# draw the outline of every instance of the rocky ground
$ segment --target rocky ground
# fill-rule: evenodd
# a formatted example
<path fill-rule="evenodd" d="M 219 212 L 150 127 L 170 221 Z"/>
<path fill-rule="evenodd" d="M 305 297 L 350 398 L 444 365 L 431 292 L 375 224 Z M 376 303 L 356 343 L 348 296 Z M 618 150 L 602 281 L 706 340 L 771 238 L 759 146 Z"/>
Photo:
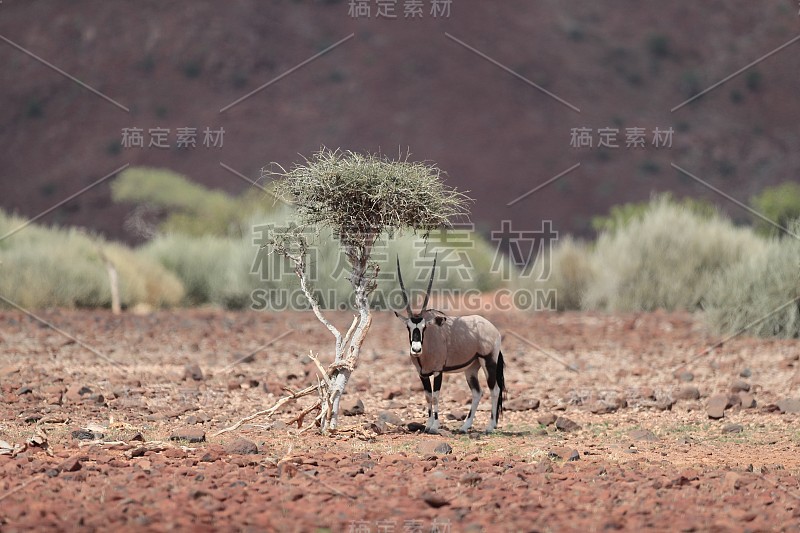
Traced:
<path fill-rule="evenodd" d="M 434 436 L 414 433 L 414 423 L 424 422 L 424 396 L 406 354 L 404 327 L 388 313 L 377 313 L 361 366 L 350 385 L 343 428 L 335 437 L 322 437 L 289 423 L 311 399 L 289 406 L 273 419 L 258 417 L 237 430 L 215 436 L 216 432 L 278 400 L 284 386 L 296 390 L 314 382 L 315 366 L 307 356 L 310 349 L 327 360 L 331 338 L 309 313 L 237 313 L 200 309 L 117 317 L 102 311 L 46 311 L 38 316 L 69 335 L 72 339 L 20 312 L 0 312 L 0 529 L 126 530 L 225 529 L 295 531 L 531 531 L 594 530 L 771 531 L 796 530 L 800 522 L 799 343 L 739 337 L 707 350 L 721 339 L 707 333 L 697 317 L 658 313 L 640 315 L 487 313 L 504 334 L 508 409 L 496 434 L 455 434 L 468 407 L 469 393 L 461 374 L 447 375 L 443 388 L 444 431 Z M 475 427 L 488 421 L 488 401 L 484 399 Z M 347 312 L 333 318 L 347 326 Z"/>

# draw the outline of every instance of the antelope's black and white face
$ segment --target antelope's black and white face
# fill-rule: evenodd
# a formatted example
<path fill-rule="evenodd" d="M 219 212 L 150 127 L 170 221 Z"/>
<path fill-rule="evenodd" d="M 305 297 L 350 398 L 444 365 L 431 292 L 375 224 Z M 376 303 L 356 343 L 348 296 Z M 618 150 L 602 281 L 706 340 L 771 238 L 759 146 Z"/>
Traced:
<path fill-rule="evenodd" d="M 424 339 L 424 334 L 426 327 L 426 322 L 422 316 L 412 316 L 407 318 L 403 317 L 405 320 L 409 333 L 410 351 L 412 356 L 418 356 L 422 351 L 422 347 Z"/>

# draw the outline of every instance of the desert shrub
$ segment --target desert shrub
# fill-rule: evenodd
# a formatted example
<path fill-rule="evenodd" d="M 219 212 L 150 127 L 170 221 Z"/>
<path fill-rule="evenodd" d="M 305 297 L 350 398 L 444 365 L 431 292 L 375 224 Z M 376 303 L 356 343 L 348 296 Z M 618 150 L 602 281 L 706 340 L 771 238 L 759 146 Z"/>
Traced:
<path fill-rule="evenodd" d="M 612 206 L 608 215 L 592 217 L 591 226 L 599 233 L 604 232 L 614 232 L 635 220 L 640 220 L 650 208 L 654 201 L 661 201 L 683 207 L 702 218 L 710 218 L 718 214 L 716 207 L 707 201 L 689 197 L 685 197 L 676 201 L 670 192 L 655 195 L 649 202 L 635 202 Z"/>
<path fill-rule="evenodd" d="M 624 311 L 652 310 L 657 308 L 694 310 L 701 304 L 715 278 L 726 269 L 747 257 L 762 253 L 766 244 L 748 228 L 737 228 L 728 220 L 718 215 L 709 218 L 699 215 L 687 206 L 676 205 L 663 197 L 653 200 L 641 217 L 637 217 L 615 231 L 601 233 L 592 256 L 593 278 L 587 289 L 583 304 L 585 308 Z"/>
<path fill-rule="evenodd" d="M 212 303 L 232 308 L 245 307 L 249 302 L 249 297 L 252 284 L 249 279 L 250 261 L 249 248 L 243 240 L 211 236 L 192 237 L 180 234 L 170 234 L 157 237 L 140 250 L 146 256 L 156 260 L 180 279 L 185 289 L 185 303 L 189 305 Z"/>
<path fill-rule="evenodd" d="M 749 254 L 742 262 L 732 265 L 716 281 L 709 292 L 706 317 L 710 325 L 718 332 L 729 334 L 741 332 L 753 335 L 770 337 L 800 338 L 800 307 L 797 300 L 800 296 L 800 242 L 791 238 L 770 240 L 760 253 Z M 788 229 L 795 233 L 800 232 L 800 221 L 793 221 Z"/>
<path fill-rule="evenodd" d="M 113 201 L 147 205 L 158 209 L 168 214 L 159 227 L 162 232 L 198 236 L 207 235 L 241 237 L 247 231 L 242 222 L 255 212 L 270 211 L 274 203 L 274 199 L 261 190 L 252 188 L 242 195 L 237 197 L 193 183 L 187 178 L 170 170 L 142 167 L 131 167 L 123 172 L 111 183 Z"/>
<path fill-rule="evenodd" d="M 180 281 L 157 263 L 118 244 L 109 243 L 98 237 L 92 237 L 76 229 L 49 228 L 33 224 L 0 241 L 0 294 L 25 308 L 64 307 L 109 307 L 111 299 L 108 276 L 101 251 L 109 258 L 118 270 L 122 304 L 127 306 L 142 303 L 158 306 L 175 305 L 181 301 L 183 290 Z M 26 220 L 0 213 L 0 234 L 4 235 L 23 224 Z M 8 307 L 3 301 L 0 306 Z"/>
<path fill-rule="evenodd" d="M 582 302 L 586 291 L 593 278 L 591 255 L 592 251 L 591 247 L 586 243 L 567 236 L 559 241 L 551 250 L 546 250 L 536 261 L 530 269 L 517 279 L 517 285 L 522 288 L 547 291 L 551 289 L 555 290 L 556 297 L 551 308 L 558 311 L 575 310 L 581 309 Z"/>
<path fill-rule="evenodd" d="M 766 217 L 784 228 L 792 221 L 800 217 L 800 184 L 793 182 L 787 182 L 777 186 L 765 188 L 757 195 L 751 198 L 751 207 Z M 758 232 L 765 235 L 776 236 L 783 235 L 783 231 L 760 218 L 754 217 L 755 226 Z"/>

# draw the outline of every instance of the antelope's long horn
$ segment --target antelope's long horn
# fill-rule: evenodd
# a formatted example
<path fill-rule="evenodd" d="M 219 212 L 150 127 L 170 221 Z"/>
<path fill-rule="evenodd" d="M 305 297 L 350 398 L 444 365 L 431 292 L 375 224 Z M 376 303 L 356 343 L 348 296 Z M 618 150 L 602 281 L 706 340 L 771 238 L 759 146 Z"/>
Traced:
<path fill-rule="evenodd" d="M 413 313 L 410 304 L 408 296 L 403 282 L 399 260 L 399 257 L 397 257 L 397 272 L 400 285 L 402 292 L 404 304 L 405 304 L 407 313 L 410 317 Z"/>
<path fill-rule="evenodd" d="M 433 264 L 431 274 L 428 285 L 426 290 L 426 294 L 424 302 L 422 307 L 422 311 L 426 311 L 434 278 L 436 265 L 436 261 L 438 256 L 438 251 L 435 255 Z"/>

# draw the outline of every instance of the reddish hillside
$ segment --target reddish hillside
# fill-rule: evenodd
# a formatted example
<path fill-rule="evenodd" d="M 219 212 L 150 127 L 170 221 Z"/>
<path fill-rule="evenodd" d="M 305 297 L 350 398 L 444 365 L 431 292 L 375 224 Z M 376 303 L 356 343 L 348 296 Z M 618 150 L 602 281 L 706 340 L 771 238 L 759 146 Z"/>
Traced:
<path fill-rule="evenodd" d="M 387 20 L 372 18 L 351 19 L 346 1 L 121 2 L 82 0 L 68 2 L 7 0 L 0 5 L 0 34 L 131 109 L 127 113 L 2 41 L 0 46 L 5 82 L 0 86 L 1 206 L 31 217 L 126 163 L 169 167 L 205 184 L 236 192 L 248 185 L 219 166 L 220 161 L 254 179 L 271 160 L 287 165 L 322 145 L 392 153 L 409 148 L 416 158 L 436 161 L 459 187 L 473 191 L 475 220 L 485 232 L 509 217 L 517 228 L 536 229 L 541 218 L 550 218 L 559 231 L 588 232 L 588 220 L 616 203 L 647 198 L 652 191 L 669 190 L 714 199 L 739 218 L 746 214 L 669 166 L 673 162 L 743 200 L 766 185 L 797 178 L 800 161 L 798 150 L 800 43 L 796 43 L 674 113 L 671 108 L 793 38 L 800 30 L 796 8 L 791 2 L 643 2 L 628 0 L 601 5 L 595 2 L 456 2 L 449 18 L 432 18 L 428 0 L 422 20 Z M 60 207 L 44 221 L 90 226 L 114 237 L 125 237 L 123 221 L 130 208 L 111 204 L 107 182 Z M 619 148 L 571 148 L 570 129 L 580 127 L 597 128 L 619 128 Z M 119 148 L 123 128 L 170 128 L 169 148 Z M 219 110 L 353 32 L 356 37 L 221 114 Z M 577 107 L 576 112 L 447 37 L 446 32 Z M 175 149 L 177 127 L 198 127 L 197 148 Z M 581 167 L 509 208 L 505 204 L 579 162 Z M 645 127 L 648 139 L 644 149 L 624 148 L 627 127 Z M 650 141 L 653 128 L 675 128 L 673 148 L 654 148 Z M 225 128 L 223 148 L 202 147 L 203 128 Z"/>

